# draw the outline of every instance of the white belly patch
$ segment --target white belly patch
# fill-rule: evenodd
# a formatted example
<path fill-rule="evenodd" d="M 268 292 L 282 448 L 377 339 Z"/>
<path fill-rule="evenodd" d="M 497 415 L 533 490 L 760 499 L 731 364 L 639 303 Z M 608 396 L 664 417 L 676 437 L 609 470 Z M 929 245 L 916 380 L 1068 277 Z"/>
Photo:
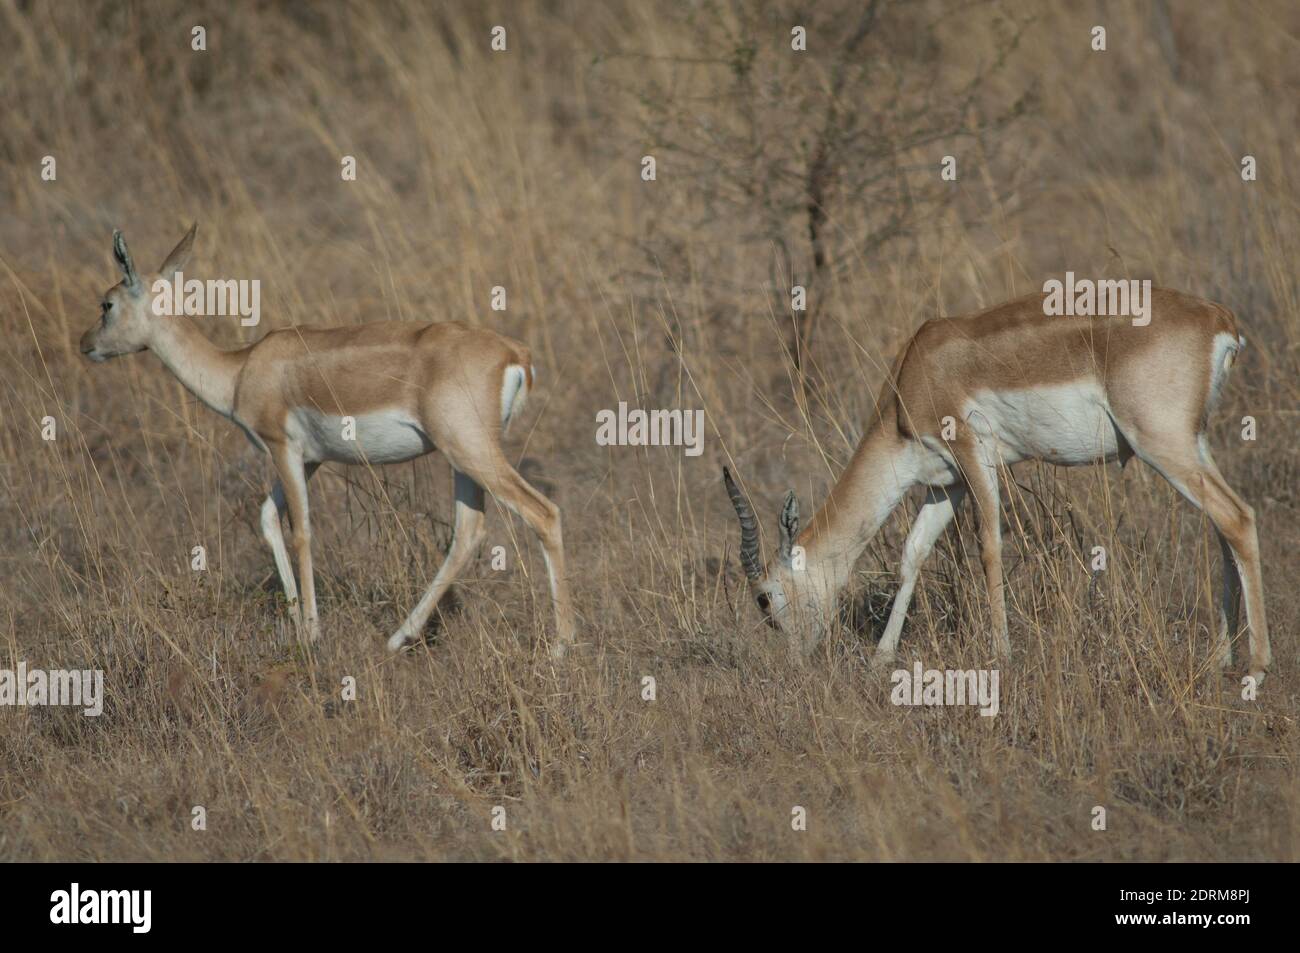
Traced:
<path fill-rule="evenodd" d="M 1095 382 L 1081 381 L 1068 384 L 997 392 L 979 392 L 967 407 L 966 421 L 981 438 L 995 440 L 999 454 L 1008 462 L 1024 459 L 1040 459 L 1059 465 L 1082 465 L 1115 459 L 1119 452 L 1119 438 L 1106 407 L 1105 395 Z"/>
<path fill-rule="evenodd" d="M 389 410 L 351 416 L 328 415 L 312 409 L 300 408 L 290 411 L 286 423 L 286 434 L 302 446 L 304 459 L 316 462 L 333 461 L 356 464 L 363 463 L 379 464 L 403 462 L 431 452 L 434 446 L 417 422 L 402 410 Z"/>

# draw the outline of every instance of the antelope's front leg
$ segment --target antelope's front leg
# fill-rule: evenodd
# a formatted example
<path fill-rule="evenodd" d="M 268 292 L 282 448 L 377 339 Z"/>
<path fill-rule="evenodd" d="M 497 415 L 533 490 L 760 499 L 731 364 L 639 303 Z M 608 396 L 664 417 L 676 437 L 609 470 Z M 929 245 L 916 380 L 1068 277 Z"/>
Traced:
<path fill-rule="evenodd" d="M 288 508 L 283 483 L 277 479 L 272 489 L 263 503 L 260 516 L 261 527 L 264 538 L 271 549 L 283 592 L 296 627 L 301 621 L 299 607 L 298 590 L 282 530 L 281 521 Z"/>
<path fill-rule="evenodd" d="M 900 569 L 901 580 L 886 627 L 872 660 L 873 666 L 879 669 L 886 668 L 894 663 L 896 649 L 922 566 L 928 558 L 937 540 L 951 522 L 966 492 L 965 487 L 958 485 L 948 489 L 928 489 L 924 502 L 906 539 Z"/>
<path fill-rule="evenodd" d="M 992 622 L 994 651 L 997 656 L 1005 658 L 1011 654 L 1003 581 L 1002 546 L 999 491 L 996 467 L 979 459 L 975 453 L 963 462 L 963 467 L 974 504 L 979 526 L 979 541 Z"/>
<path fill-rule="evenodd" d="M 311 548 L 311 534 L 307 490 L 309 470 L 315 470 L 315 465 L 305 465 L 300 454 L 289 448 L 283 448 L 275 452 L 274 458 L 286 500 L 293 531 L 293 540 L 298 571 L 301 606 L 302 637 L 307 641 L 315 641 L 319 636 L 319 625 L 315 595 Z"/>
<path fill-rule="evenodd" d="M 286 602 L 295 628 L 301 628 L 302 618 L 297 585 L 281 525 L 282 518 L 289 512 L 285 489 L 281 480 L 277 479 L 261 507 L 260 520 L 263 537 L 271 549 Z M 311 463 L 304 466 L 304 480 L 310 481 L 319 464 Z"/>

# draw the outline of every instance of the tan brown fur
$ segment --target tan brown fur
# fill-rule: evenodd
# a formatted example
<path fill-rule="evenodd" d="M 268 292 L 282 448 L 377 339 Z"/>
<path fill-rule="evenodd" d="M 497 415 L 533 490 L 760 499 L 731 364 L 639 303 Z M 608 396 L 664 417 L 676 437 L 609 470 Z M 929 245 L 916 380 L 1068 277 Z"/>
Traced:
<path fill-rule="evenodd" d="M 794 542 L 806 553 L 806 569 L 796 570 L 775 559 L 755 584 L 762 608 L 792 634 L 795 648 L 809 652 L 858 554 L 912 485 L 926 485 L 930 491 L 905 548 L 904 582 L 878 653 L 880 663 L 891 661 L 918 568 L 966 492 L 973 496 L 996 649 L 1003 656 L 1010 651 L 1003 591 L 998 470 L 1005 462 L 1033 458 L 1055 461 L 1052 447 L 1002 460 L 997 429 L 982 435 L 969 423 L 969 410 L 993 395 L 1000 399 L 1022 393 L 1020 409 L 1054 388 L 1078 392 L 1077 404 L 1104 420 L 1113 450 L 1098 449 L 1095 461 L 1138 454 L 1211 519 L 1220 541 L 1225 570 L 1216 658 L 1226 666 L 1238 628 L 1238 605 L 1243 588 L 1249 622 L 1250 674 L 1260 683 L 1271 661 L 1254 511 L 1227 485 L 1209 453 L 1205 429 L 1213 401 L 1213 381 L 1224 376 L 1241 341 L 1235 316 L 1221 305 L 1170 289 L 1151 289 L 1149 324 L 1134 325 L 1131 316 L 1055 316 L 1044 314 L 1044 294 L 1032 294 L 979 312 L 925 321 L 903 349 L 877 402 L 877 415 L 820 510 Z M 1034 424 L 1039 432 L 1073 422 L 1050 420 L 1057 406 Z M 1216 340 L 1225 335 L 1220 367 Z M 945 417 L 953 431 L 945 440 Z"/>
<path fill-rule="evenodd" d="M 904 436 L 938 435 L 943 415 L 956 415 L 975 389 L 1014 390 L 1094 376 L 1103 381 L 1109 395 L 1128 404 L 1151 394 L 1146 386 L 1133 389 L 1130 382 L 1158 380 L 1177 390 L 1160 394 L 1162 404 L 1173 399 L 1191 426 L 1198 426 L 1203 417 L 1210 382 L 1208 362 L 1203 376 L 1184 373 L 1190 362 L 1209 353 L 1216 333 L 1239 337 L 1235 317 L 1223 306 L 1175 290 L 1152 288 L 1150 325 L 1136 327 L 1129 316 L 1049 316 L 1044 313 L 1044 293 L 1034 293 L 982 311 L 925 321 L 905 347 L 888 394 L 898 413 L 900 431 Z"/>
<path fill-rule="evenodd" d="M 288 598 L 307 638 L 315 638 L 318 630 L 306 485 L 322 462 L 371 463 L 364 452 L 321 443 L 303 428 L 304 411 L 327 421 L 371 415 L 404 435 L 395 459 L 408 459 L 439 448 L 452 465 L 455 496 L 455 527 L 452 546 L 442 567 L 389 646 L 395 650 L 417 639 L 426 620 L 482 540 L 485 491 L 519 514 L 538 536 L 545 551 L 557 621 L 556 656 L 573 641 L 575 627 L 567 588 L 559 508 L 519 476 L 500 447 L 503 426 L 535 379 L 528 347 L 495 332 L 459 323 L 380 322 L 337 328 L 293 327 L 271 332 L 253 345 L 226 352 L 212 345 L 190 317 L 152 314 L 147 291 L 157 276 L 178 272 L 189 256 L 195 232 L 193 227 L 168 257 L 156 275 L 138 276 L 120 237 L 115 235 L 115 252 L 126 277 L 104 295 L 104 319 L 82 336 L 81 351 L 95 361 L 150 348 L 202 402 L 237 423 L 271 458 L 279 477 L 263 505 L 262 525 Z M 299 579 L 296 587 L 279 524 L 287 514 L 293 527 Z M 518 392 L 505 396 L 506 373 L 515 366 L 523 373 Z M 300 587 L 302 612 L 296 606 Z"/>

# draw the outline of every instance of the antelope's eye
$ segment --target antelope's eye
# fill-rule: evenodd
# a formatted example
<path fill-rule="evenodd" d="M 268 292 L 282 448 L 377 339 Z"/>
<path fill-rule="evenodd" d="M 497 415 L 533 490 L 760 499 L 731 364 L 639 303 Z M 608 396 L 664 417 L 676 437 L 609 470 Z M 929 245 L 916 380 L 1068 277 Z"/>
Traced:
<path fill-rule="evenodd" d="M 770 610 L 770 601 L 769 596 L 765 593 L 760 593 L 757 597 L 757 602 L 761 611 L 768 614 Z"/>
<path fill-rule="evenodd" d="M 112 307 L 112 302 L 107 301 L 103 301 L 101 304 L 101 313 L 106 315 Z"/>

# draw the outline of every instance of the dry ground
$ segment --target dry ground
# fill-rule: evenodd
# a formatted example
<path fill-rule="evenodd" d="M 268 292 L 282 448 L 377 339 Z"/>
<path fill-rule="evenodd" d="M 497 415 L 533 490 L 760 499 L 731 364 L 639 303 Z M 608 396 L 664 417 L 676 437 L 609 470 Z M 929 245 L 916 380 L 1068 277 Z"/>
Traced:
<path fill-rule="evenodd" d="M 0 859 L 1296 860 L 1300 853 L 1296 633 L 1299 224 L 1295 143 L 1300 96 L 1300 10 L 1288 2 L 1011 4 L 1034 20 L 988 95 L 1034 93 L 1033 108 L 991 148 L 962 151 L 952 207 L 870 254 L 844 247 L 814 356 L 820 388 L 800 398 L 782 348 L 786 322 L 757 290 L 769 267 L 735 222 L 696 227 L 707 202 L 662 160 L 655 184 L 641 182 L 637 86 L 679 77 L 694 17 L 730 17 L 726 7 L 637 4 L 239 4 L 196 17 L 178 3 L 0 3 L 0 329 L 0 661 L 105 670 L 109 700 L 98 720 L 65 710 L 0 709 Z M 868 668 L 914 499 L 868 550 L 850 594 L 857 611 L 805 668 L 790 665 L 741 593 L 733 519 L 718 476 L 725 461 L 743 473 L 770 534 L 786 486 L 816 502 L 851 453 L 889 359 L 920 321 L 1022 294 L 1067 271 L 1132 274 L 1228 303 L 1251 339 L 1211 429 L 1220 468 L 1258 511 L 1276 664 L 1257 703 L 1207 666 L 1219 556 L 1204 519 L 1149 470 L 1020 468 L 1005 497 L 1013 664 L 1003 670 L 1001 713 L 892 707 L 888 681 Z M 425 646 L 394 659 L 382 644 L 432 575 L 449 539 L 449 471 L 437 457 L 371 474 L 328 467 L 312 486 L 324 640 L 308 650 L 289 639 L 256 515 L 268 467 L 237 431 L 195 403 L 149 354 L 90 367 L 75 350 L 113 273 L 108 236 L 121 226 L 137 258 L 156 264 L 194 218 L 201 222 L 194 273 L 263 281 L 262 327 L 212 319 L 209 333 L 228 347 L 279 326 L 417 317 L 480 322 L 531 344 L 541 384 L 509 451 L 562 507 L 585 651 L 559 665 L 546 657 L 552 622 L 538 545 L 517 520 L 492 507 L 487 542 Z M 968 525 L 932 557 L 900 648 L 900 664 L 964 669 L 989 663 L 990 638 Z M 596 447 L 594 413 L 618 403 L 706 409 L 706 452 Z M 918 56 L 940 79 L 980 61 L 989 30 L 961 28 Z M 755 69 L 788 48 L 789 19 L 772 21 Z M 1111 554 L 1091 600 L 1086 558 L 1094 544 Z M 487 31 L 507 24 L 510 52 L 492 55 Z M 1092 24 L 1108 25 L 1108 52 L 1087 49 Z M 189 49 L 193 23 L 207 24 L 208 52 Z M 508 311 L 488 308 L 491 286 L 508 287 Z M 344 154 L 358 156 L 358 181 L 340 180 Z M 190 549 L 208 549 L 209 571 L 190 571 Z M 1237 174 L 1247 152 L 1260 164 L 1256 183 Z M 1108 830 L 1091 830 L 1092 806 L 1108 807 Z M 495 544 L 511 554 L 505 572 L 488 565 Z M 42 156 L 57 157 L 57 180 L 40 180 Z M 807 831 L 791 830 L 792 806 L 808 809 Z M 1258 420 L 1258 440 L 1240 439 L 1242 416 Z M 207 831 L 190 829 L 193 806 L 207 808 Z M 493 807 L 506 807 L 507 830 L 490 830 Z M 44 416 L 57 419 L 58 440 L 40 439 Z M 644 675 L 657 679 L 657 700 L 641 700 Z M 356 702 L 339 698 L 346 675 L 359 685 Z"/>

